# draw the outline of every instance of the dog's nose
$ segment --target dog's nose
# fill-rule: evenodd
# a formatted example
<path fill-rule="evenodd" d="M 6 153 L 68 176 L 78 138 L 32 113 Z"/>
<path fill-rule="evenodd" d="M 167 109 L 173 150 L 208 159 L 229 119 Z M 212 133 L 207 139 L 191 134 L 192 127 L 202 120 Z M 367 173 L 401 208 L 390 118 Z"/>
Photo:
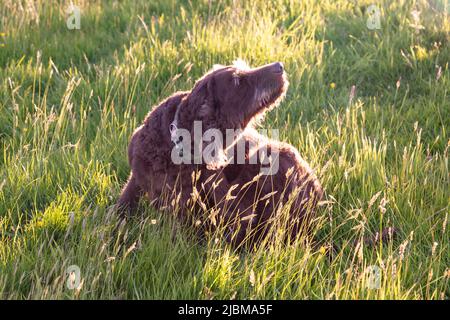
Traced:
<path fill-rule="evenodd" d="M 283 63 L 279 62 L 276 62 L 272 64 L 272 70 L 276 73 L 283 73 L 284 69 Z"/>

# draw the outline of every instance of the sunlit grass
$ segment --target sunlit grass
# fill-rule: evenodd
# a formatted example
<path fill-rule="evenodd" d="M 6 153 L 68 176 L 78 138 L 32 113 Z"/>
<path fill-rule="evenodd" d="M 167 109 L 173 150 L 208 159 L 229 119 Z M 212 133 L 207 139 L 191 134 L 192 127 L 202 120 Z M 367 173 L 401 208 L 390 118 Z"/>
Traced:
<path fill-rule="evenodd" d="M 81 30 L 67 30 L 65 23 L 65 3 L 53 1 L 5 0 L 0 5 L 0 95 L 0 298 L 102 298 L 349 299 L 449 299 L 450 289 L 448 218 L 450 206 L 449 156 L 450 102 L 449 96 L 450 26 L 448 14 L 431 8 L 428 1 L 377 2 L 381 10 L 381 30 L 373 31 L 366 28 L 365 8 L 374 1 L 356 4 L 345 1 L 142 1 L 79 1 L 82 11 Z M 287 247 L 279 240 L 253 252 L 231 250 L 213 235 L 201 242 L 192 231 L 177 224 L 172 214 L 153 211 L 144 200 L 138 216 L 114 234 L 117 219 L 111 209 L 129 172 L 125 151 L 130 136 L 154 104 L 177 90 L 186 90 L 215 63 L 228 64 L 239 56 L 255 66 L 277 60 L 284 62 L 291 84 L 284 103 L 268 115 L 263 127 L 280 129 L 281 139 L 294 145 L 317 172 L 326 191 L 326 198 L 317 216 L 313 242 L 302 239 Z M 398 239 L 372 247 L 357 245 L 365 237 L 392 226 L 399 230 Z M 77 291 L 66 288 L 66 270 L 71 264 L 81 267 L 82 284 Z M 374 265 L 381 269 L 380 289 L 368 289 L 366 271 Z M 418 22 L 410 12 L 415 9 L 421 12 Z M 332 246 L 335 250 L 332 260 L 328 256 Z M 350 100 L 352 85 L 357 89 Z"/>

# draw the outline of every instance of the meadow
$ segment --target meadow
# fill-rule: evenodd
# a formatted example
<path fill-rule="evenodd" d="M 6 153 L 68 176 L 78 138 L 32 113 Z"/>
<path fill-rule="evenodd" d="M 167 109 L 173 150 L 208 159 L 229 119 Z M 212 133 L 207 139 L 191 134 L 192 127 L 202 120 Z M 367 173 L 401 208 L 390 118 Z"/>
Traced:
<path fill-rule="evenodd" d="M 80 28 L 71 30 L 66 26 L 70 1 L 1 0 L 0 11 L 0 299 L 449 299 L 450 241 L 448 226 L 450 206 L 450 178 L 449 174 L 450 128 L 450 8 L 442 1 L 407 0 L 393 1 L 296 0 L 246 1 L 168 0 L 74 1 L 81 11 Z M 291 84 L 282 105 L 269 113 L 261 127 L 279 129 L 280 139 L 294 145 L 317 172 L 327 194 L 318 213 L 313 237 L 319 240 L 320 247 L 301 242 L 285 245 L 281 242 L 252 251 L 234 251 L 220 240 L 198 241 L 189 228 L 180 228 L 172 215 L 156 211 L 144 200 L 138 216 L 123 227 L 121 240 L 114 231 L 117 220 L 113 207 L 129 174 L 126 152 L 130 136 L 154 105 L 177 90 L 186 90 L 216 63 L 229 64 L 238 57 L 255 66 L 282 60 Z M 360 240 L 389 226 L 399 230 L 396 238 L 370 247 Z M 75 287 L 68 286 L 68 267 L 79 266 L 81 282 Z M 379 26 L 369 27 L 367 9 L 372 3 L 378 8 Z M 375 268 L 379 271 L 378 286 L 368 285 L 368 274 Z M 332 259 L 328 253 L 331 247 L 336 248 Z"/>

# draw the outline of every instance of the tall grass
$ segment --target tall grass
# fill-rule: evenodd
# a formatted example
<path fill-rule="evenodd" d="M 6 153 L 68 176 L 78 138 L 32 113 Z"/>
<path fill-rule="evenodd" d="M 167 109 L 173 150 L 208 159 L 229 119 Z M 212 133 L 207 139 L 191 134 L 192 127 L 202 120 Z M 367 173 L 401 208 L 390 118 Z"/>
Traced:
<path fill-rule="evenodd" d="M 450 101 L 449 97 L 450 23 L 448 13 L 435 1 L 375 1 L 381 12 L 381 30 L 368 30 L 364 11 L 373 1 L 239 1 L 76 1 L 81 10 L 81 30 L 68 30 L 65 23 L 68 1 L 3 0 L 0 5 L 0 181 L 0 298 L 75 299 L 108 298 L 213 299 L 442 299 L 450 297 L 448 216 L 450 207 L 449 160 Z M 126 156 L 128 139 L 153 105 L 173 92 L 191 88 L 195 80 L 216 63 L 228 64 L 239 56 L 254 65 L 283 60 L 291 85 L 284 103 L 268 115 L 263 127 L 280 129 L 281 138 L 297 147 L 304 158 L 315 168 L 326 191 L 326 201 L 319 211 L 313 237 L 321 243 L 320 247 L 299 241 L 286 247 L 281 240 L 252 252 L 233 250 L 219 240 L 198 241 L 189 228 L 181 228 L 170 213 L 157 212 L 143 201 L 138 217 L 120 229 L 120 236 L 113 232 L 117 220 L 111 209 L 129 172 Z M 399 230 L 399 238 L 371 248 L 361 239 L 391 225 Z M 66 270 L 71 265 L 80 266 L 82 282 L 77 290 L 68 290 Z M 367 287 L 367 272 L 373 265 L 381 269 L 380 288 Z M 336 248 L 332 260 L 326 255 L 330 247 Z M 421 11 L 417 19 L 410 12 Z"/>

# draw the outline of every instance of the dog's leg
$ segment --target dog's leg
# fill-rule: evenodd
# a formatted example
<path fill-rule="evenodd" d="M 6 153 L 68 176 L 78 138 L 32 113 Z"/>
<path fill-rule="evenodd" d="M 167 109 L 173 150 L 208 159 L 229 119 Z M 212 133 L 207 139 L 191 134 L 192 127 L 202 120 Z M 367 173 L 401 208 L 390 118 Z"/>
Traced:
<path fill-rule="evenodd" d="M 123 189 L 120 197 L 117 204 L 117 209 L 119 210 L 121 218 L 125 218 L 125 216 L 132 213 L 136 208 L 138 204 L 140 198 L 143 194 L 142 190 L 138 184 L 135 177 L 132 174 Z"/>

